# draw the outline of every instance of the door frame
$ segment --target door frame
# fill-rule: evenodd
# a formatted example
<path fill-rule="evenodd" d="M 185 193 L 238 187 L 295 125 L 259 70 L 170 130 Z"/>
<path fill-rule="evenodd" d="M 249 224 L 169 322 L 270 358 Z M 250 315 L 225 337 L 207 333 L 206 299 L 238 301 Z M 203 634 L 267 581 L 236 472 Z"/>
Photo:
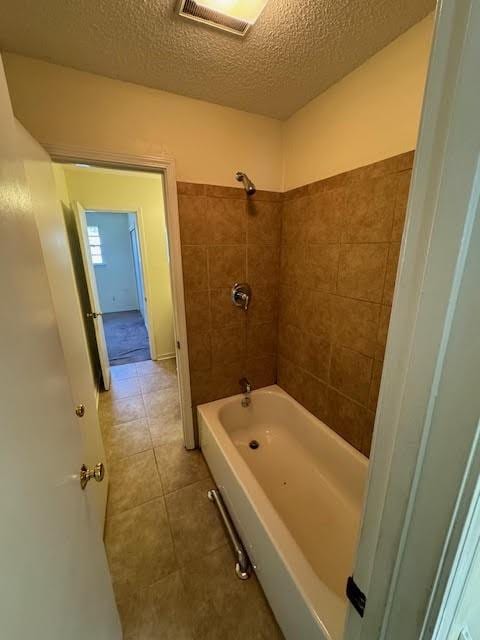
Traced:
<path fill-rule="evenodd" d="M 144 274 L 143 269 L 143 253 L 140 245 L 138 219 L 137 213 L 132 214 L 136 216 L 136 224 L 130 224 L 128 229 L 132 251 L 137 292 L 137 297 L 143 301 L 140 306 L 144 309 L 140 309 L 140 310 L 146 324 L 148 333 L 150 334 L 150 325 L 148 312 L 146 306 L 147 299 Z M 140 273 L 138 273 L 138 262 L 140 262 Z M 138 254 L 138 261 L 136 258 L 136 254 Z M 156 356 L 156 349 L 153 350 Z"/>
<path fill-rule="evenodd" d="M 447 581 L 452 572 L 472 504 L 480 460 L 476 437 L 466 430 L 458 429 L 456 446 L 465 448 L 461 456 L 451 456 L 446 466 L 439 455 L 431 455 L 432 440 L 438 443 L 439 435 L 431 432 L 433 403 L 439 386 L 449 332 L 452 326 L 471 230 L 472 205 L 464 202 L 476 183 L 465 186 L 461 153 L 457 147 L 459 114 L 465 116 L 466 77 L 470 84 L 471 97 L 478 86 L 472 78 L 471 59 L 475 44 L 472 34 L 474 28 L 478 39 L 478 7 L 473 0 L 439 3 L 437 14 L 419 135 L 408 205 L 376 419 L 366 498 L 354 571 L 355 581 L 367 598 L 364 618 L 349 606 L 344 640 L 377 640 L 385 637 L 392 613 L 407 601 L 417 603 L 417 638 L 430 639 L 441 609 Z M 435 478 L 451 476 L 462 480 L 451 489 L 455 492 L 454 506 L 438 493 Z M 435 527 L 421 508 L 425 495 L 430 496 L 436 509 L 448 526 Z M 458 161 L 455 190 L 451 188 L 452 164 Z M 414 572 L 403 569 L 415 557 L 419 565 Z M 440 223 L 443 254 L 438 258 L 438 230 Z M 432 275 L 436 276 L 435 296 L 431 291 Z M 426 575 L 437 576 L 427 584 Z"/>
<path fill-rule="evenodd" d="M 89 164 L 100 167 L 129 170 L 145 171 L 162 174 L 164 178 L 164 198 L 166 211 L 165 215 L 170 263 L 170 279 L 172 294 L 176 356 L 183 430 L 185 447 L 190 450 L 196 448 L 196 443 L 193 419 L 185 305 L 182 260 L 177 192 L 175 159 L 167 154 L 157 155 L 139 155 L 127 153 L 119 153 L 78 146 L 42 144 L 53 162 Z"/>
<path fill-rule="evenodd" d="M 157 359 L 157 351 L 153 331 L 151 331 L 152 322 L 151 299 L 151 290 L 147 262 L 145 258 L 146 252 L 146 244 L 142 211 L 141 207 L 136 207 L 125 209 L 97 207 L 87 202 L 81 204 L 84 206 L 86 213 L 104 213 L 135 214 L 137 218 L 139 234 L 139 243 L 141 258 L 141 265 L 145 292 L 147 299 L 146 303 L 147 325 L 150 352 L 152 361 Z"/>

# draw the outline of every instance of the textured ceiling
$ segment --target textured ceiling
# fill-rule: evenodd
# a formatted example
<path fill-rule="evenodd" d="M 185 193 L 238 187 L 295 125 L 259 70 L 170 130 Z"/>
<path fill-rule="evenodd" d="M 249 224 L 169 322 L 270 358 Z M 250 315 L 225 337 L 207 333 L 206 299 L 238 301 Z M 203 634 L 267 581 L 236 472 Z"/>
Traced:
<path fill-rule="evenodd" d="M 242 38 L 182 19 L 174 13 L 175 0 L 1 0 L 0 48 L 6 50 L 86 71 L 281 119 L 286 118 L 314 97 L 355 68 L 429 13 L 434 8 L 435 0 L 270 0 L 256 25 Z"/>

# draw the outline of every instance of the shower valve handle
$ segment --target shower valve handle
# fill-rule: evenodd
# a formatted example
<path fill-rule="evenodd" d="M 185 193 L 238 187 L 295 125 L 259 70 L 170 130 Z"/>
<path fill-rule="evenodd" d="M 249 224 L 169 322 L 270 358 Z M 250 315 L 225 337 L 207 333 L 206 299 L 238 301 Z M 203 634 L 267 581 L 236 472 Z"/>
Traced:
<path fill-rule="evenodd" d="M 243 308 L 244 311 L 247 311 L 250 303 L 252 294 L 250 286 L 246 283 L 235 283 L 232 289 L 231 296 L 232 301 L 234 305 Z"/>

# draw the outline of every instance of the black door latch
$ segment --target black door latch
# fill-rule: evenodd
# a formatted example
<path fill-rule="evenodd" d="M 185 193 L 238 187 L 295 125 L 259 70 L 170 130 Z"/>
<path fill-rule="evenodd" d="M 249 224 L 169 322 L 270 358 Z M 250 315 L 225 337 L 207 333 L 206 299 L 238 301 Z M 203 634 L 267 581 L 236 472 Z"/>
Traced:
<path fill-rule="evenodd" d="M 347 581 L 346 593 L 347 597 L 355 609 L 359 614 L 363 618 L 364 614 L 366 603 L 366 596 L 360 589 L 354 581 L 353 577 L 349 577 Z"/>

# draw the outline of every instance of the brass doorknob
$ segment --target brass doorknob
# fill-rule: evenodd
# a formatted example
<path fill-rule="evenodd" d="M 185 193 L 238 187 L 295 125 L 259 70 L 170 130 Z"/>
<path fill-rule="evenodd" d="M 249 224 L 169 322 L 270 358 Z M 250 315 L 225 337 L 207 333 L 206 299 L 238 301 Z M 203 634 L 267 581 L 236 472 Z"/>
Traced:
<path fill-rule="evenodd" d="M 85 406 L 82 404 L 80 404 L 76 406 L 75 411 L 76 415 L 81 418 L 82 417 L 85 415 Z"/>
<path fill-rule="evenodd" d="M 99 482 L 100 482 L 104 479 L 105 471 L 104 465 L 100 462 L 95 465 L 93 469 L 88 469 L 84 463 L 82 466 L 80 472 L 80 482 L 82 490 L 84 490 L 89 482 L 92 478 Z"/>

